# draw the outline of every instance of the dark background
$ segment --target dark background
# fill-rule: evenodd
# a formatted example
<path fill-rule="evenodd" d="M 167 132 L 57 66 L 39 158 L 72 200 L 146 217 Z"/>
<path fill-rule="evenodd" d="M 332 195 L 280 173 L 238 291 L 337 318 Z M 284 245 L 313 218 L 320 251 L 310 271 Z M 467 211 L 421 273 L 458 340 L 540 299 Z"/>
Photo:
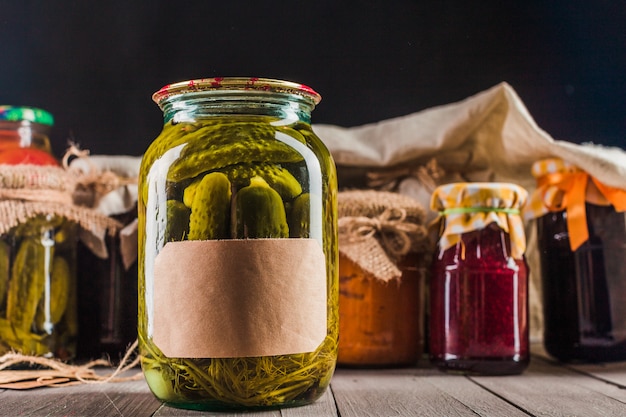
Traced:
<path fill-rule="evenodd" d="M 104 2 L 59 0 L 0 0 L 0 103 L 30 105 L 50 110 L 57 120 L 52 136 L 55 153 L 62 154 L 70 139 L 97 154 L 141 154 L 161 129 L 161 112 L 151 100 L 152 93 L 167 83 L 195 78 L 219 76 L 257 76 L 284 79 L 308 84 L 322 94 L 323 100 L 313 114 L 313 122 L 353 126 L 399 116 L 459 100 L 505 81 L 512 84 L 539 125 L 556 139 L 626 147 L 626 7 L 622 1 L 609 0 L 493 1 L 428 0 L 346 1 L 213 1 L 111 0 Z"/>

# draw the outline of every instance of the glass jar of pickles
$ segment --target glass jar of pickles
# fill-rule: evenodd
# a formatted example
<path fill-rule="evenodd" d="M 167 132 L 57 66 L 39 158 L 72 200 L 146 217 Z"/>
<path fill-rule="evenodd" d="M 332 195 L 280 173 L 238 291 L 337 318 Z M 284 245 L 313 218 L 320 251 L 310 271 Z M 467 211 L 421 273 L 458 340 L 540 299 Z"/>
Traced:
<path fill-rule="evenodd" d="M 53 122 L 52 116 L 44 110 L 27 107 L 0 106 L 0 212 L 0 353 L 14 350 L 26 355 L 54 356 L 60 359 L 68 359 L 74 356 L 77 331 L 75 276 L 76 251 L 75 224 L 64 217 L 65 207 L 72 204 L 72 181 L 68 179 L 50 151 L 50 145 L 47 133 Z"/>
<path fill-rule="evenodd" d="M 140 171 L 138 211 L 139 245 L 139 342 L 144 375 L 153 393 L 163 402 L 176 407 L 213 410 L 278 408 L 306 404 L 318 399 L 328 386 L 336 363 L 338 327 L 337 223 L 336 216 L 336 172 L 330 154 L 310 128 L 310 113 L 321 98 L 315 91 L 303 85 L 279 80 L 252 78 L 210 78 L 170 84 L 152 96 L 163 111 L 165 124 L 161 133 L 145 152 Z"/>
<path fill-rule="evenodd" d="M 430 361 L 442 370 L 472 374 L 499 375 L 520 373 L 527 367 L 529 359 L 528 308 L 528 268 L 524 257 L 525 237 L 520 211 L 526 199 L 527 192 L 517 185 L 502 183 L 454 183 L 438 187 L 432 197 L 431 208 L 440 213 L 440 236 L 437 250 L 433 258 L 430 292 Z"/>
<path fill-rule="evenodd" d="M 541 272 L 544 325 L 544 345 L 549 354 L 562 361 L 610 362 L 626 360 L 626 273 L 624 260 L 626 256 L 626 190 L 608 187 L 575 165 L 558 158 L 537 161 L 532 168 L 532 173 L 537 179 L 537 188 L 531 197 L 525 213 L 527 218 L 535 220 L 537 231 L 537 241 Z"/>

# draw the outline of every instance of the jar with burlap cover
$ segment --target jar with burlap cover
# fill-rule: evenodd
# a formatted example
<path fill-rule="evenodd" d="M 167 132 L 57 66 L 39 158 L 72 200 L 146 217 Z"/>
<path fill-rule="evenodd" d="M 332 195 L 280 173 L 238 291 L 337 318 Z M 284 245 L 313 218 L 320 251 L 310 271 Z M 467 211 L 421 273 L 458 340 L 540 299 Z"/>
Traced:
<path fill-rule="evenodd" d="M 393 192 L 369 190 L 340 191 L 338 198 L 340 299 L 339 303 L 341 335 L 338 352 L 338 364 L 346 366 L 409 366 L 415 364 L 423 352 L 424 338 L 423 324 L 426 271 L 431 251 L 425 222 L 426 214 L 422 205 L 412 198 Z"/>
<path fill-rule="evenodd" d="M 385 282 L 402 277 L 402 273 L 396 263 L 409 253 L 424 255 L 430 252 L 427 231 L 424 224 L 426 212 L 423 206 L 416 200 L 398 193 L 369 190 L 340 191 L 338 199 L 339 248 L 340 254 L 346 257 L 373 276 Z"/>
<path fill-rule="evenodd" d="M 0 353 L 14 350 L 29 355 L 42 355 L 68 359 L 74 356 L 77 335 L 76 302 L 76 228 L 81 229 L 95 235 L 115 232 L 119 226 L 117 222 L 91 209 L 74 204 L 73 195 L 78 178 L 61 166 L 18 165 L 0 165 Z"/>

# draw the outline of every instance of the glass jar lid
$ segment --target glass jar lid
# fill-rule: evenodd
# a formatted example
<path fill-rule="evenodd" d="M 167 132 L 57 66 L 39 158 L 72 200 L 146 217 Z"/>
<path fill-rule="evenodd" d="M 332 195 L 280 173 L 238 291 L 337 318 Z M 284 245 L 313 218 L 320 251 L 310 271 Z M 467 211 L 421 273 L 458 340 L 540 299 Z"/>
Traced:
<path fill-rule="evenodd" d="M 167 85 L 163 87 L 152 96 L 153 100 L 159 105 L 164 100 L 170 97 L 187 93 L 218 91 L 239 91 L 248 92 L 252 91 L 291 94 L 301 96 L 316 105 L 321 101 L 321 96 L 311 88 L 305 85 L 288 81 L 274 79 L 253 77 L 216 77 L 214 78 L 206 78 L 184 81 Z"/>
<path fill-rule="evenodd" d="M 13 121 L 11 122 L 27 121 L 44 125 L 51 126 L 54 124 L 54 118 L 50 113 L 42 109 L 32 107 L 5 105 L 0 105 L 0 121 Z"/>

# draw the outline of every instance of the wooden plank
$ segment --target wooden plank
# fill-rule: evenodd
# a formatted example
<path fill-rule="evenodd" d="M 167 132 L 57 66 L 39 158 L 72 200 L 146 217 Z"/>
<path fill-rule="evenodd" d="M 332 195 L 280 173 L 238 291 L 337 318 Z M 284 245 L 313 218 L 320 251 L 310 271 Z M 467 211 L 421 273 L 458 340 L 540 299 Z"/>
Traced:
<path fill-rule="evenodd" d="M 338 414 L 331 388 L 329 388 L 322 396 L 319 400 L 314 403 L 306 406 L 284 409 L 283 408 L 281 416 L 286 417 L 318 417 L 322 416 L 337 417 Z"/>
<path fill-rule="evenodd" d="M 142 381 L 131 382 L 81 385 L 69 387 L 49 388 L 48 387 L 22 391 L 6 390 L 0 394 L 0 416 L 18 416 L 22 415 L 35 416 L 64 416 L 71 415 L 97 417 L 102 416 L 110 417 L 117 416 L 151 416 L 160 406 L 160 402 L 149 392 L 146 384 Z"/>
<path fill-rule="evenodd" d="M 618 362 L 594 363 L 562 363 L 550 356 L 542 345 L 533 345 L 532 347 L 533 355 L 543 360 L 547 361 L 556 365 L 561 366 L 580 372 L 588 374 L 594 377 L 619 386 L 626 389 L 626 361 Z"/>
<path fill-rule="evenodd" d="M 516 407 L 496 396 L 470 380 L 472 383 L 469 385 L 465 379 L 451 378 L 447 375 L 443 376 L 428 376 L 428 382 L 465 405 L 473 411 L 477 416 L 496 416 L 519 417 L 527 417 L 528 415 Z"/>
<path fill-rule="evenodd" d="M 341 369 L 336 373 L 331 385 L 339 413 L 342 417 L 395 416 L 407 417 L 412 416 L 466 416 L 487 415 L 482 409 L 486 408 L 491 412 L 497 409 L 499 415 L 516 416 L 520 415 L 517 409 L 482 389 L 464 376 L 444 374 L 435 369 L 410 368 L 399 370 L 353 370 Z M 485 405 L 493 402 L 494 406 L 490 409 Z"/>
<path fill-rule="evenodd" d="M 588 374 L 594 377 L 616 385 L 622 388 L 626 388 L 626 362 L 616 362 L 614 363 L 588 364 L 568 364 L 567 367 L 574 370 Z"/>
<path fill-rule="evenodd" d="M 521 375 L 502 377 L 470 377 L 476 383 L 509 402 L 519 407 L 528 414 L 536 416 L 582 416 L 586 417 L 601 416 L 621 416 L 626 415 L 626 393 L 615 386 L 576 372 L 541 359 L 534 359 L 526 372 Z"/>

